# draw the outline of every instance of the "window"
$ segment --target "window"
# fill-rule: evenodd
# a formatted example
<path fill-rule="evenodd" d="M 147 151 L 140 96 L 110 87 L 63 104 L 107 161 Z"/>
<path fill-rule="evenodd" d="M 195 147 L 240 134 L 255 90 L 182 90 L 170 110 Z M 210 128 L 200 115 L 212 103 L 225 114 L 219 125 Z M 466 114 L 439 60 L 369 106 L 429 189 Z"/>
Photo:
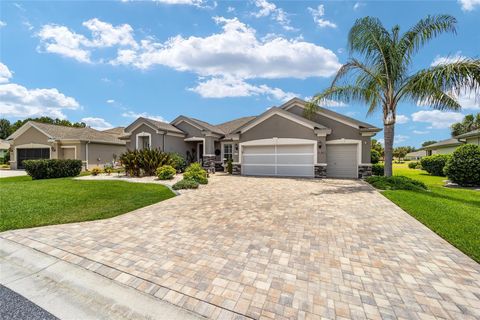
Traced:
<path fill-rule="evenodd" d="M 148 136 L 142 136 L 144 137 L 140 137 L 141 144 L 139 145 L 141 145 L 141 149 L 149 149 L 150 147 L 150 137 Z"/>
<path fill-rule="evenodd" d="M 228 160 L 233 160 L 233 144 L 224 144 L 223 147 L 223 159 Z"/>

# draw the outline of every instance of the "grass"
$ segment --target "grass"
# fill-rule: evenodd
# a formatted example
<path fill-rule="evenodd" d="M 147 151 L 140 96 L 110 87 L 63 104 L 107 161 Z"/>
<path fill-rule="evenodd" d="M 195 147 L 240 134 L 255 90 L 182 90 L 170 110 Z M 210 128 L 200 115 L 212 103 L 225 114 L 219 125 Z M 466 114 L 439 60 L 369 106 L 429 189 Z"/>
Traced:
<path fill-rule="evenodd" d="M 131 183 L 122 181 L 85 181 L 68 178 L 41 180 L 32 180 L 29 176 L 0 178 L 0 231 L 49 225 L 86 221 L 109 218 L 173 197 L 174 193 L 165 186 L 154 184 Z"/>
<path fill-rule="evenodd" d="M 385 196 L 436 233 L 476 261 L 480 263 L 480 191 L 457 188 L 443 188 L 445 177 L 431 176 L 423 170 L 411 169 L 408 168 L 408 163 L 402 164 L 395 164 L 393 169 L 394 175 L 400 175 L 408 177 L 424 182 L 430 191 L 418 191 L 396 190 L 381 191 Z"/>

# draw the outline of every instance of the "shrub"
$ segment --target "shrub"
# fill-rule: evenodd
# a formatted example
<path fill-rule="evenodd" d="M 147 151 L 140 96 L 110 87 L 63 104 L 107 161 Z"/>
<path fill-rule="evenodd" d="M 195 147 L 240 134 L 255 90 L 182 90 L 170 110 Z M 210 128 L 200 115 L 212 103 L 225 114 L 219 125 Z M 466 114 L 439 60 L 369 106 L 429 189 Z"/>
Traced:
<path fill-rule="evenodd" d="M 416 169 L 422 170 L 424 168 L 422 167 L 420 162 L 418 162 L 415 168 Z"/>
<path fill-rule="evenodd" d="M 377 164 L 379 161 L 381 156 L 379 152 L 376 150 L 372 149 L 371 152 L 371 163 L 373 164 Z"/>
<path fill-rule="evenodd" d="M 174 190 L 187 189 L 197 189 L 199 185 L 199 183 L 194 180 L 190 179 L 182 179 L 173 185 L 172 187 Z"/>
<path fill-rule="evenodd" d="M 42 160 L 26 160 L 22 162 L 28 175 L 30 175 L 34 180 L 39 179 L 45 179 L 67 177 L 71 177 L 79 175 L 81 171 L 82 167 L 82 160 L 58 159 L 44 159 Z"/>
<path fill-rule="evenodd" d="M 408 167 L 411 169 L 416 169 L 418 165 L 418 162 L 416 161 L 412 161 L 408 163 Z"/>
<path fill-rule="evenodd" d="M 383 176 L 384 174 L 384 165 L 379 163 L 372 165 L 372 174 L 376 176 Z"/>
<path fill-rule="evenodd" d="M 135 150 L 131 151 L 129 150 L 120 156 L 120 162 L 125 168 L 126 173 L 131 176 L 139 176 L 143 173 L 144 175 L 151 176 L 155 175 L 157 168 L 166 165 L 172 165 L 172 160 L 169 154 L 161 151 L 158 149 L 143 149 L 141 150 Z"/>
<path fill-rule="evenodd" d="M 233 172 L 233 163 L 232 159 L 228 159 L 227 164 L 227 172 L 230 174 L 234 173 Z"/>
<path fill-rule="evenodd" d="M 92 174 L 90 175 L 96 176 L 101 173 L 101 169 L 99 167 L 95 167 L 93 168 L 92 168 L 90 172 Z"/>
<path fill-rule="evenodd" d="M 170 152 L 169 155 L 172 163 L 171 164 L 177 171 L 178 172 L 184 172 L 187 164 L 185 158 L 181 155 L 180 154 L 175 152 Z"/>
<path fill-rule="evenodd" d="M 104 167 L 103 171 L 108 175 L 112 175 L 111 174 L 113 171 L 113 166 L 112 168 L 111 164 L 105 164 Z"/>
<path fill-rule="evenodd" d="M 199 163 L 191 163 L 186 169 L 184 175 L 184 179 L 190 180 L 194 180 L 199 183 L 202 184 L 207 184 L 208 182 L 207 175 L 207 171 L 203 169 Z"/>
<path fill-rule="evenodd" d="M 169 165 L 165 165 L 161 167 L 160 167 L 156 170 L 156 174 L 159 179 L 162 180 L 169 180 L 173 178 L 177 172 L 175 168 Z"/>
<path fill-rule="evenodd" d="M 444 168 L 444 173 L 451 181 L 463 186 L 475 186 L 480 185 L 480 146 L 469 144 L 465 144 L 456 149 Z"/>
<path fill-rule="evenodd" d="M 423 157 L 421 161 L 422 168 L 432 175 L 437 176 L 444 176 L 443 169 L 448 160 L 451 156 L 449 155 L 439 154 L 435 154 L 435 155 Z"/>
<path fill-rule="evenodd" d="M 377 176 L 373 176 L 371 177 L 367 177 L 365 180 L 377 189 L 386 190 L 427 190 L 427 186 L 423 182 L 416 180 L 403 176 L 393 176 L 389 177 Z"/>

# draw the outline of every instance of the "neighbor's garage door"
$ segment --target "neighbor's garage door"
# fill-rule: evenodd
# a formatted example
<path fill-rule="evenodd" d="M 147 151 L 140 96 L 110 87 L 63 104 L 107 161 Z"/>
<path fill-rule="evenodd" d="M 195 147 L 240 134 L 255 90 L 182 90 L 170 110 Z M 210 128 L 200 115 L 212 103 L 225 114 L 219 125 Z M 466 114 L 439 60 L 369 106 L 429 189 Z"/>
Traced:
<path fill-rule="evenodd" d="M 327 177 L 340 178 L 358 178 L 357 175 L 358 166 L 357 163 L 357 148 L 358 148 L 356 144 L 348 144 L 334 145 L 336 144 L 328 145 L 327 143 Z"/>
<path fill-rule="evenodd" d="M 17 149 L 17 168 L 19 169 L 24 169 L 23 162 L 25 160 L 48 159 L 50 158 L 50 149 L 48 148 L 21 148 Z"/>
<path fill-rule="evenodd" d="M 283 176 L 306 177 L 314 177 L 314 163 L 313 144 L 302 144 L 300 145 L 276 145 L 254 146 L 244 146 L 242 150 L 242 175 L 267 176 Z"/>

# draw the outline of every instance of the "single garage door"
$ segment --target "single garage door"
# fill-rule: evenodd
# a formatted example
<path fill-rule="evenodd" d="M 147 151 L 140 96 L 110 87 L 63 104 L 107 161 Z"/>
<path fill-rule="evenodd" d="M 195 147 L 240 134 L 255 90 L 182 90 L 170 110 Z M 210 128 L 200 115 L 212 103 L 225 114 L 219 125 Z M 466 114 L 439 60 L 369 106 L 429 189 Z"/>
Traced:
<path fill-rule="evenodd" d="M 17 149 L 17 168 L 19 169 L 24 169 L 23 162 L 25 160 L 50 159 L 50 149 L 48 148 L 21 148 Z"/>
<path fill-rule="evenodd" d="M 358 178 L 357 173 L 358 168 L 357 161 L 357 150 L 358 146 L 355 144 L 342 144 L 337 145 L 333 144 L 329 145 L 327 143 L 327 177 L 338 178 Z"/>
<path fill-rule="evenodd" d="M 253 146 L 243 146 L 242 151 L 242 175 L 265 176 L 282 176 L 305 177 L 314 177 L 314 163 L 313 144 L 300 144 L 298 145 L 275 145 Z"/>

